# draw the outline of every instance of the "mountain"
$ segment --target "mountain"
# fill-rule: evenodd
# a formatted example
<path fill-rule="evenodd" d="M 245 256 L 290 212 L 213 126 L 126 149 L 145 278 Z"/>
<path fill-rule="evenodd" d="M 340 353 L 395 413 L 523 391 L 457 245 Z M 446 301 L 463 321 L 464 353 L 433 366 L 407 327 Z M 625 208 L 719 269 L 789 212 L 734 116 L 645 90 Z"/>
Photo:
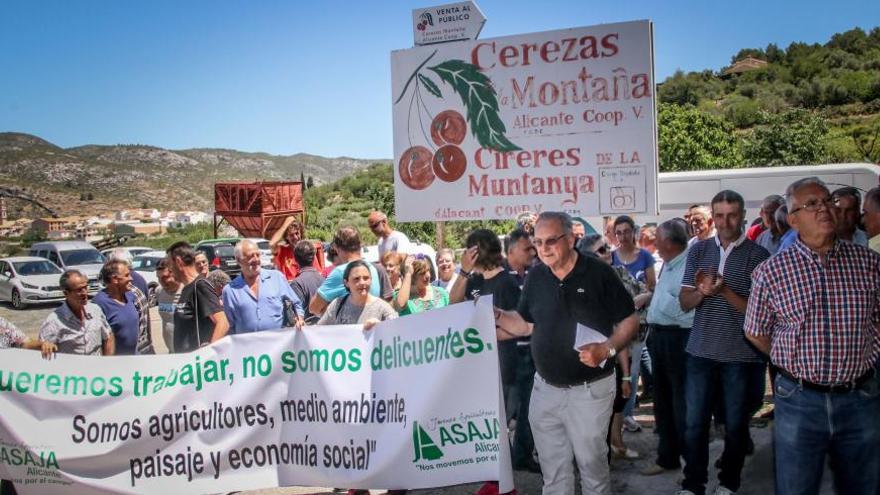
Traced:
<path fill-rule="evenodd" d="M 7 187 L 23 189 L 63 215 L 87 212 L 91 214 L 147 205 L 161 209 L 211 209 L 213 204 L 213 184 L 219 181 L 261 181 L 294 180 L 311 177 L 315 184 L 329 183 L 376 163 L 390 163 L 390 160 L 368 160 L 343 157 L 329 158 L 305 154 L 281 156 L 224 149 L 205 149 L 170 150 L 148 145 L 89 145 L 64 149 L 34 135 L 7 132 L 0 134 L 0 183 Z M 10 201 L 10 211 L 15 216 L 30 216 L 30 206 L 22 202 Z M 95 199 L 81 202 L 81 197 L 90 193 Z"/>

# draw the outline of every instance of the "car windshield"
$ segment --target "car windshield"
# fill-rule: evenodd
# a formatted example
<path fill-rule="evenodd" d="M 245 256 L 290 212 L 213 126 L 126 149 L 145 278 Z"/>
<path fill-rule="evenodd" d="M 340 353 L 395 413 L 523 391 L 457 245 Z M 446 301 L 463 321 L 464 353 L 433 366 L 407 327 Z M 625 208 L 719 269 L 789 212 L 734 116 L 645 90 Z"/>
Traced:
<path fill-rule="evenodd" d="M 164 258 L 158 257 L 135 257 L 132 262 L 132 268 L 139 271 L 152 272 L 156 271 L 157 264 Z"/>
<path fill-rule="evenodd" d="M 92 249 L 77 249 L 79 250 L 63 251 L 60 254 L 65 266 L 71 266 L 93 264 L 103 264 L 105 260 L 102 254 L 96 250 Z"/>
<path fill-rule="evenodd" d="M 268 250 L 270 249 L 269 242 L 267 241 L 260 241 L 256 243 L 259 250 Z"/>
<path fill-rule="evenodd" d="M 223 257 L 234 257 L 234 248 L 229 245 L 215 245 L 215 250 L 216 256 Z"/>
<path fill-rule="evenodd" d="M 20 276 L 45 275 L 58 274 L 62 273 L 62 270 L 54 264 L 47 260 L 42 260 L 38 261 L 34 261 L 16 262 L 12 263 L 16 273 Z"/>

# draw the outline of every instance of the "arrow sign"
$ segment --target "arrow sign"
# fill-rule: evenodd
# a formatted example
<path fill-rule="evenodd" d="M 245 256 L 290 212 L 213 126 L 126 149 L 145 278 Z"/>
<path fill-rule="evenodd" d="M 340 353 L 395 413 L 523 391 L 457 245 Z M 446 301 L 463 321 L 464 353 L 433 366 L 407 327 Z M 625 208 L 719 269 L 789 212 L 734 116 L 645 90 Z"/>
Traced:
<path fill-rule="evenodd" d="M 478 7 L 471 1 L 467 1 L 426 8 L 412 10 L 414 41 L 416 46 L 446 42 L 476 39 L 485 23 L 486 19 Z"/>

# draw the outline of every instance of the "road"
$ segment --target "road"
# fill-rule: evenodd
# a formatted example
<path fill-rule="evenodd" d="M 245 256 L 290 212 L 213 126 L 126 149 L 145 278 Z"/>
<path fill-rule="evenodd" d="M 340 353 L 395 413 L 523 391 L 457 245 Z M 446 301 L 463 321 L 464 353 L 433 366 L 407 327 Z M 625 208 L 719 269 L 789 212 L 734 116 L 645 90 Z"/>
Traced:
<path fill-rule="evenodd" d="M 628 446 L 641 454 L 643 458 L 635 461 L 619 460 L 612 461 L 612 489 L 614 494 L 672 494 L 678 492 L 681 473 L 676 471 L 650 477 L 640 476 L 639 471 L 650 463 L 656 450 L 657 438 L 652 429 L 653 419 L 650 402 L 638 408 L 636 417 L 644 426 L 641 432 L 624 432 L 624 439 Z M 737 493 L 741 495 L 761 495 L 773 492 L 773 477 L 772 430 L 764 420 L 755 420 L 750 430 L 755 446 L 755 453 L 746 459 L 742 477 L 743 484 Z M 0 316 L 9 320 L 29 336 L 36 337 L 41 323 L 55 306 L 38 306 L 19 311 L 14 310 L 6 303 L 0 303 Z M 251 495 L 302 495 L 309 494 L 320 495 L 334 493 L 328 488 L 289 487 L 240 492 Z M 520 495 L 540 494 L 541 490 L 541 475 L 524 472 L 515 472 L 515 483 Z M 477 483 L 443 488 L 411 491 L 412 495 L 471 495 L 481 486 Z M 158 352 L 165 353 L 167 349 L 162 341 L 160 321 L 157 309 L 153 308 L 151 312 L 153 340 Z M 711 463 L 720 456 L 724 441 L 714 438 L 710 445 L 710 457 Z M 714 468 L 710 468 L 708 492 L 712 492 L 717 482 L 717 475 Z M 833 493 L 830 486 L 830 474 L 827 469 L 821 493 Z M 380 490 L 373 490 L 372 495 L 384 493 Z"/>

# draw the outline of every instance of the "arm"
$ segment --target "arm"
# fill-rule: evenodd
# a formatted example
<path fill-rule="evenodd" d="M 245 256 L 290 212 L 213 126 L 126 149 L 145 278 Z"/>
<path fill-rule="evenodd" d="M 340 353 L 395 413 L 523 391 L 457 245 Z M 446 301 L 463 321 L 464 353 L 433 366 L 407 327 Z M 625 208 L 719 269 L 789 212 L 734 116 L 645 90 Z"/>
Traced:
<path fill-rule="evenodd" d="M 656 284 L 656 275 L 655 270 L 653 264 L 645 270 L 645 279 L 647 287 L 649 291 L 654 291 Z"/>
<path fill-rule="evenodd" d="M 691 311 L 701 304 L 704 295 L 698 291 L 695 287 L 682 286 L 679 296 L 679 302 L 682 309 L 685 312 Z"/>
<path fill-rule="evenodd" d="M 320 293 L 316 293 L 310 302 L 309 308 L 309 312 L 315 315 L 322 315 L 327 308 L 329 303 L 321 297 Z"/>
<path fill-rule="evenodd" d="M 465 251 L 462 256 L 461 263 L 461 268 L 462 272 L 456 278 L 455 282 L 449 290 L 450 303 L 453 304 L 461 302 L 465 300 L 465 295 L 468 278 L 464 273 L 472 271 L 478 252 L 478 246 L 473 246 Z"/>
<path fill-rule="evenodd" d="M 731 290 L 728 286 L 724 285 L 722 280 L 722 284 L 718 292 L 732 306 L 733 306 L 736 311 L 744 314 L 746 311 L 749 298 L 740 296 Z M 719 275 L 719 281 L 721 281 L 721 277 Z"/>
<path fill-rule="evenodd" d="M 770 355 L 771 349 L 771 336 L 756 335 L 752 335 L 746 332 L 746 337 L 748 341 L 752 343 L 759 351 L 767 355 Z"/>
<path fill-rule="evenodd" d="M 412 278 L 413 270 L 412 266 L 414 259 L 412 256 L 407 256 L 405 261 L 403 277 L 401 281 L 401 286 L 393 300 L 393 308 L 398 312 L 403 310 L 409 300 L 412 284 Z"/>
<path fill-rule="evenodd" d="M 631 361 L 631 352 L 628 346 L 617 353 L 617 360 L 620 365 L 622 377 L 621 386 L 621 394 L 623 398 L 629 398 L 632 393 L 631 371 L 630 367 Z"/>
<path fill-rule="evenodd" d="M 229 330 L 229 324 L 226 315 L 223 311 L 220 311 L 208 316 L 214 325 L 214 330 L 211 339 L 211 343 L 216 342 L 226 336 Z"/>
<path fill-rule="evenodd" d="M 528 322 L 516 311 L 506 311 L 495 308 L 496 336 L 499 341 L 528 336 L 533 332 L 533 324 Z"/>
<path fill-rule="evenodd" d="M 294 216 L 289 216 L 284 222 L 281 226 L 272 236 L 269 240 L 269 245 L 272 252 L 274 254 L 280 242 L 284 237 L 286 232 L 289 227 L 296 219 Z"/>
<path fill-rule="evenodd" d="M 102 346 L 102 355 L 106 356 L 110 356 L 115 354 L 115 337 L 111 332 L 106 339 L 104 339 Z"/>
<path fill-rule="evenodd" d="M 582 347 L 580 353 L 580 359 L 583 364 L 592 367 L 596 367 L 609 356 L 612 347 L 620 351 L 625 348 L 637 333 L 639 328 L 639 320 L 637 314 L 633 313 L 615 325 L 614 330 L 610 338 L 604 342 L 591 344 Z"/>

